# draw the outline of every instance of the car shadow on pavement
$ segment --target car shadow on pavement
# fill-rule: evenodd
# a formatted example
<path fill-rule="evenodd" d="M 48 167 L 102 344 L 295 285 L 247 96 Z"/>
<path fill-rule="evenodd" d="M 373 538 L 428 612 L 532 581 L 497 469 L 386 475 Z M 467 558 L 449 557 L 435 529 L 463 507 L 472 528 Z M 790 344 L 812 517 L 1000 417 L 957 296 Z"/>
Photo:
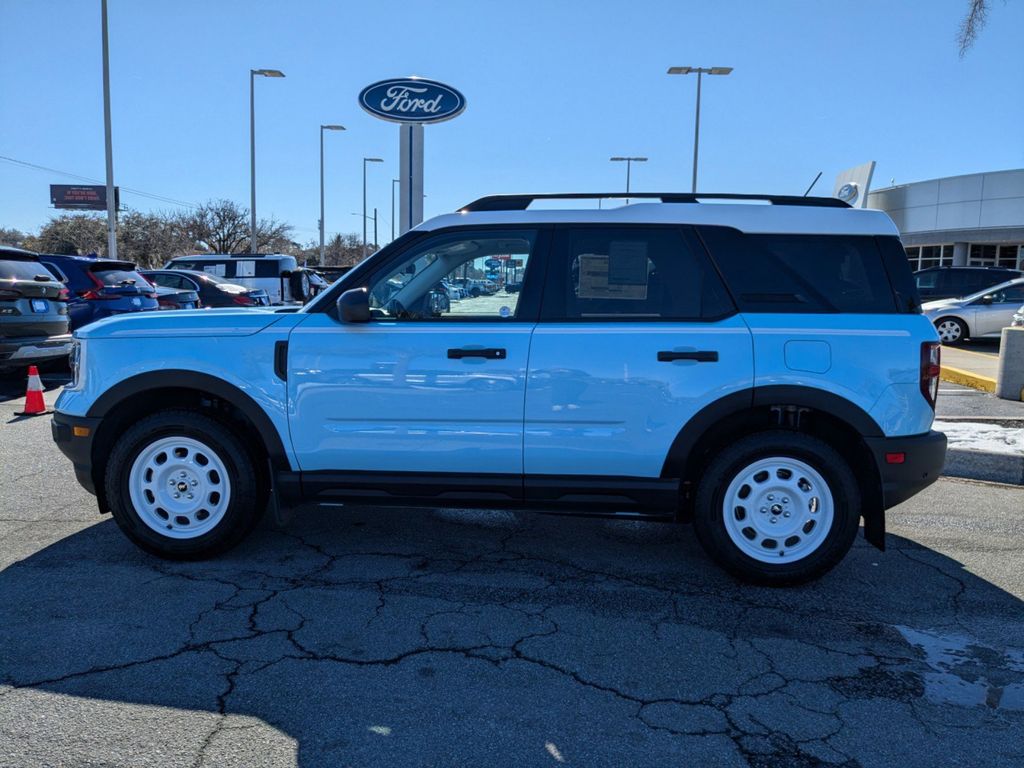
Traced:
<path fill-rule="evenodd" d="M 265 524 L 238 549 L 212 562 L 167 564 L 134 550 L 109 519 L 82 529 L 0 571 L 0 728 L 11 764 L 80 763 L 231 765 L 610 765 L 846 765 L 1021 764 L 1024 719 L 1024 614 L 1020 600 L 968 572 L 954 559 L 893 535 L 884 554 L 860 542 L 836 570 L 811 586 L 763 590 L 737 583 L 714 567 L 698 549 L 689 528 L 633 522 L 568 519 L 502 512 L 348 509 L 302 510 L 283 532 Z M 45 757 L 46 746 L 60 749 L 60 760 Z"/>

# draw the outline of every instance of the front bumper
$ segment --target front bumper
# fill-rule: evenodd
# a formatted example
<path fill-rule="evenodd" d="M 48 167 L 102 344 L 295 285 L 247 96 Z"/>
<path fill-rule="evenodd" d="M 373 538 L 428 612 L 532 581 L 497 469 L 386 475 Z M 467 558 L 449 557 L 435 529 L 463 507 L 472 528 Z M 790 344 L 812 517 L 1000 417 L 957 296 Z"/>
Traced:
<path fill-rule="evenodd" d="M 72 461 L 77 481 L 93 495 L 97 494 L 93 473 L 92 451 L 94 438 L 101 419 L 71 416 L 56 411 L 51 422 L 51 429 L 53 440 L 64 455 Z"/>
<path fill-rule="evenodd" d="M 890 508 L 912 497 L 937 480 L 944 466 L 947 442 L 945 434 L 933 431 L 921 435 L 900 437 L 864 438 L 874 457 L 881 481 L 884 509 Z"/>

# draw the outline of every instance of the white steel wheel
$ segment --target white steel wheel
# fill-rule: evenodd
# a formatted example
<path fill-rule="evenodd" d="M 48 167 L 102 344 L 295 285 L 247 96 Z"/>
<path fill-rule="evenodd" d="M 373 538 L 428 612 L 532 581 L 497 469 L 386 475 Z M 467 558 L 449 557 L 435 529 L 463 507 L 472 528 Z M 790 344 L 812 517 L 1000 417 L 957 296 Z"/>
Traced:
<path fill-rule="evenodd" d="M 763 563 L 784 564 L 799 561 L 816 551 L 827 538 L 832 527 L 835 509 L 832 491 L 821 474 L 808 464 L 798 459 L 780 456 L 757 460 L 741 469 L 730 482 L 723 496 L 722 513 L 727 534 L 738 549 L 747 556 Z"/>
<path fill-rule="evenodd" d="M 964 327 L 961 322 L 953 318 L 946 318 L 937 322 L 935 326 L 941 342 L 951 344 L 961 341 L 964 335 Z"/>
<path fill-rule="evenodd" d="M 159 438 L 143 448 L 132 463 L 128 480 L 129 497 L 139 518 L 148 527 L 162 536 L 175 539 L 191 539 L 199 537 L 214 529 L 222 520 L 231 500 L 231 485 L 224 461 L 208 446 L 196 439 L 182 436 Z"/>

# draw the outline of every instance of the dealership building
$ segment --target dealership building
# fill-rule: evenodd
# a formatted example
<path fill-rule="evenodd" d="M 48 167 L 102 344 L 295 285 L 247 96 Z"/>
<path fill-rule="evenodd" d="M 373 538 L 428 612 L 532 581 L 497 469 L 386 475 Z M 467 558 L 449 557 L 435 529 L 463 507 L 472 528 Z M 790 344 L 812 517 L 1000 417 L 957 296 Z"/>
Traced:
<path fill-rule="evenodd" d="M 892 218 L 898 228 L 913 270 L 943 265 L 962 266 L 967 265 L 996 266 L 1024 269 L 1024 169 L 949 177 L 868 191 L 867 207 L 883 210 Z"/>

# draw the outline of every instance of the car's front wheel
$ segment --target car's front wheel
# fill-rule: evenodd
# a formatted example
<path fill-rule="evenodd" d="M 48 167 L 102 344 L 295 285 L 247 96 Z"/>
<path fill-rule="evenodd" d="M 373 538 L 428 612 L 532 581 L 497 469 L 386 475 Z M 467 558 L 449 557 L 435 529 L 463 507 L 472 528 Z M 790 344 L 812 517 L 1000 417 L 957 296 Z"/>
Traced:
<path fill-rule="evenodd" d="M 802 433 L 775 431 L 750 435 L 730 445 L 713 458 L 699 482 L 694 519 L 695 531 L 706 552 L 728 571 L 745 580 L 766 585 L 795 584 L 817 578 L 835 566 L 852 546 L 860 520 L 860 494 L 855 476 L 844 458 L 824 441 Z"/>
<path fill-rule="evenodd" d="M 944 344 L 954 345 L 963 342 L 967 337 L 968 333 L 966 325 L 959 319 L 951 317 L 941 318 L 934 323 L 941 342 Z"/>
<path fill-rule="evenodd" d="M 191 560 L 213 556 L 237 544 L 253 528 L 265 506 L 251 454 L 235 433 L 224 424 L 204 414 L 187 410 L 169 410 L 145 417 L 128 429 L 115 443 L 106 468 L 105 489 L 113 517 L 123 532 L 139 547 L 152 554 L 168 559 Z"/>

